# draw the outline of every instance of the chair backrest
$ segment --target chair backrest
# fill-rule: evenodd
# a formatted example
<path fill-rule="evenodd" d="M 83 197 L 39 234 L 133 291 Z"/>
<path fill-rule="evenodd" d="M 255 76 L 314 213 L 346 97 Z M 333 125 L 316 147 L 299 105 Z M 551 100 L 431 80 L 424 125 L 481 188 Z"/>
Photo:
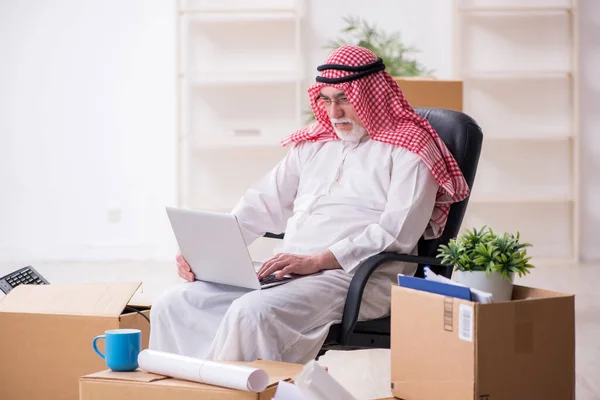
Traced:
<path fill-rule="evenodd" d="M 483 137 L 482 130 L 472 118 L 461 112 L 443 109 L 414 107 L 415 111 L 421 116 L 427 119 L 442 139 L 458 163 L 469 187 L 472 189 L 480 156 Z M 447 222 L 442 236 L 436 239 L 428 240 L 421 238 L 418 245 L 418 255 L 423 256 L 436 257 L 439 244 L 447 244 L 450 240 L 458 235 L 466 210 L 469 198 L 451 205 Z M 451 269 L 443 274 L 447 276 L 451 273 Z"/>

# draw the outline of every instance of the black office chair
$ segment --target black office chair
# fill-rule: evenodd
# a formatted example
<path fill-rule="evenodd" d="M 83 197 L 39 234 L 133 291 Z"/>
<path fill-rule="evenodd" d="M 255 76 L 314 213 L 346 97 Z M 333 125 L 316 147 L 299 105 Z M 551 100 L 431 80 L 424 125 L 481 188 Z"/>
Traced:
<path fill-rule="evenodd" d="M 438 247 L 458 235 L 467 206 L 469 198 L 451 206 L 445 228 L 441 237 L 431 240 L 421 239 L 418 244 L 418 255 L 410 255 L 391 252 L 386 252 L 370 257 L 359 266 L 352 279 L 347 296 L 341 323 L 332 326 L 319 355 L 330 349 L 347 350 L 365 348 L 390 348 L 390 316 L 374 320 L 357 322 L 364 289 L 372 273 L 380 266 L 389 261 L 397 261 L 417 263 L 418 267 L 415 276 L 423 277 L 423 267 L 428 264 L 434 272 L 450 278 L 452 273 L 452 267 L 443 265 L 436 257 Z M 419 108 L 415 106 L 415 111 L 430 122 L 455 158 L 462 171 L 468 185 L 472 189 L 479 160 L 483 137 L 481 129 L 472 118 L 461 112 L 442 109 Z M 267 237 L 282 238 L 283 235 L 266 234 Z"/>

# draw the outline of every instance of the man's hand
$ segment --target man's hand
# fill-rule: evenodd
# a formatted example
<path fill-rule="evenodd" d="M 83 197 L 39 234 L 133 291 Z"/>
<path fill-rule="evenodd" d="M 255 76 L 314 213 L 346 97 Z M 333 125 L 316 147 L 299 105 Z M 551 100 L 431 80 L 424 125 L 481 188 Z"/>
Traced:
<path fill-rule="evenodd" d="M 195 281 L 195 277 L 192 271 L 190 266 L 186 261 L 182 255 L 181 253 L 178 253 L 176 257 L 177 266 L 178 270 L 178 275 L 182 278 L 186 280 L 191 282 Z"/>
<path fill-rule="evenodd" d="M 327 250 L 321 253 L 313 255 L 297 255 L 281 253 L 275 256 L 264 263 L 258 272 L 258 278 L 262 279 L 278 271 L 275 277 L 280 278 L 288 274 L 309 275 L 325 269 L 336 269 L 341 267 L 331 252 Z"/>

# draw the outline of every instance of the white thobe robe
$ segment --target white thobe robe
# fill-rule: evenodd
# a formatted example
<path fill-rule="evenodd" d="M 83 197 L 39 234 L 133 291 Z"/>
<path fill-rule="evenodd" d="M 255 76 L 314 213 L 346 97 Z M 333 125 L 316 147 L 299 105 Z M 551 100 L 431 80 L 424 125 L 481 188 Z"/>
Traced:
<path fill-rule="evenodd" d="M 199 281 L 181 284 L 162 295 L 152 306 L 150 348 L 196 357 L 219 360 L 252 360 L 259 358 L 290 362 L 304 363 L 317 356 L 331 325 L 340 322 L 350 282 L 355 271 L 362 261 L 383 251 L 393 251 L 413 254 L 431 216 L 439 186 L 428 168 L 418 156 L 402 148 L 371 140 L 367 137 L 356 143 L 333 141 L 313 143 L 305 142 L 294 146 L 283 160 L 246 193 L 232 212 L 237 216 L 246 244 L 269 232 L 286 234 L 275 252 L 298 254 L 314 254 L 329 249 L 341 265 L 341 269 L 329 270 L 264 290 L 252 290 Z M 390 314 L 390 282 L 398 273 L 415 274 L 416 264 L 388 263 L 373 274 L 365 290 L 359 316 L 361 320 L 378 318 Z"/>

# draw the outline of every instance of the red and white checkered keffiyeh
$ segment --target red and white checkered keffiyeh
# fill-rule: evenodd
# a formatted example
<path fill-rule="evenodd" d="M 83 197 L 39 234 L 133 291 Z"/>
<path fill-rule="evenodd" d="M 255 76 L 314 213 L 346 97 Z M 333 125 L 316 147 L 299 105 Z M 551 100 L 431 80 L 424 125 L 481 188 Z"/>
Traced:
<path fill-rule="evenodd" d="M 445 227 L 451 203 L 465 199 L 469 193 L 469 188 L 457 163 L 437 133 L 426 119 L 419 116 L 408 103 L 398 85 L 386 71 L 381 71 L 342 83 L 326 83 L 318 82 L 308 89 L 309 99 L 317 122 L 291 134 L 281 142 L 285 146 L 304 141 L 317 142 L 321 141 L 338 140 L 326 111 L 317 105 L 316 101 L 322 87 L 330 86 L 342 91 L 353 107 L 372 140 L 402 147 L 420 156 L 430 170 L 440 186 L 426 236 L 432 238 L 441 236 Z M 361 66 L 377 62 L 379 58 L 368 49 L 356 46 L 343 46 L 332 52 L 325 64 L 339 64 L 347 66 Z M 326 69 L 320 75 L 325 78 L 341 78 L 354 73 L 335 69 Z"/>

